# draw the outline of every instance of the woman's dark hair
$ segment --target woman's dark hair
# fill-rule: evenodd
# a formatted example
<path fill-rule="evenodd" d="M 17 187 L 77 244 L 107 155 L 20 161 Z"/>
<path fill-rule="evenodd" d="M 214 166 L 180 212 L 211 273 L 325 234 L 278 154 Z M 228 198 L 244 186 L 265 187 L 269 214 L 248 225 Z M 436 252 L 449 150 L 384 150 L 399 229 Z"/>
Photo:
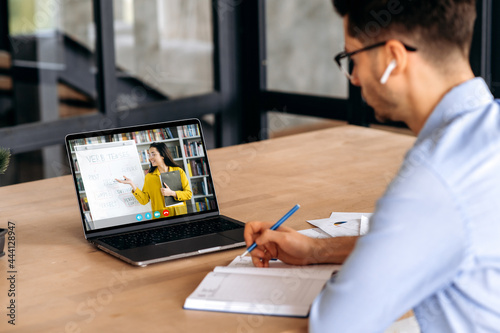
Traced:
<path fill-rule="evenodd" d="M 164 158 L 164 161 L 167 166 L 175 167 L 179 167 L 180 166 L 176 163 L 175 163 L 170 152 L 167 147 L 165 143 L 157 142 L 153 142 L 150 146 L 149 148 L 156 148 L 161 156 Z M 150 162 L 150 167 L 148 171 L 148 173 L 150 173 L 154 171 L 157 167 L 156 166 L 152 166 Z"/>

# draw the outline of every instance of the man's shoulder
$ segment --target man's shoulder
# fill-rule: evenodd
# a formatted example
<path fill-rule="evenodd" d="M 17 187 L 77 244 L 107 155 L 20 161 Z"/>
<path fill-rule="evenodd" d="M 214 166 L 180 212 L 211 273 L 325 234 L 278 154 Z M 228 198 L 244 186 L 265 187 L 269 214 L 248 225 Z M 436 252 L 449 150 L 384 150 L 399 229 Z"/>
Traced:
<path fill-rule="evenodd" d="M 500 101 L 496 100 L 481 108 L 456 115 L 442 121 L 441 125 L 437 127 L 424 138 L 419 138 L 414 146 L 405 157 L 400 173 L 406 176 L 418 173 L 418 169 L 426 169 L 430 171 L 439 179 L 448 186 L 452 188 L 456 186 L 463 188 L 466 183 L 473 186 L 473 182 L 485 180 L 493 176 L 494 168 L 500 170 L 500 160 L 497 153 L 500 148 Z M 483 165 L 495 166 L 493 168 L 483 169 L 481 173 L 477 172 L 478 166 Z"/>
<path fill-rule="evenodd" d="M 482 108 L 468 112 L 463 113 L 449 119 L 445 119 L 442 124 L 414 147 L 416 151 L 426 155 L 434 164 L 450 164 L 446 161 L 457 159 L 462 160 L 462 159 L 471 160 L 471 158 L 483 155 L 500 147 L 500 100 L 496 100 Z"/>

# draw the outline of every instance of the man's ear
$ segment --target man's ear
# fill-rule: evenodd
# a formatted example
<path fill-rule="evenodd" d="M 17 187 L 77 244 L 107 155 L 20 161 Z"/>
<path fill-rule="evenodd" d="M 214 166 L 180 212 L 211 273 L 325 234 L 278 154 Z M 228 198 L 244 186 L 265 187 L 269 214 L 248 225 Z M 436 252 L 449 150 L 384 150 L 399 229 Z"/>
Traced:
<path fill-rule="evenodd" d="M 385 55 L 384 64 L 386 68 L 392 67 L 391 63 L 395 61 L 396 65 L 390 72 L 394 74 L 399 74 L 404 71 L 405 71 L 408 63 L 408 52 L 402 42 L 392 39 L 386 42 L 384 47 L 384 51 Z"/>

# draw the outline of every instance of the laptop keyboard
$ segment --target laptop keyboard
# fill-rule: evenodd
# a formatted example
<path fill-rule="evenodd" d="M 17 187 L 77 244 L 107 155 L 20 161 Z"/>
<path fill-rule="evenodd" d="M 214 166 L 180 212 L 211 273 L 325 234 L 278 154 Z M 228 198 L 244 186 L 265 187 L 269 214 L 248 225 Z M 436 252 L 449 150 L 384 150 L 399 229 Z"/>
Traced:
<path fill-rule="evenodd" d="M 119 250 L 123 250 L 152 245 L 199 236 L 241 228 L 244 226 L 219 218 L 212 219 L 173 225 L 165 226 L 158 228 L 119 235 L 105 237 L 100 239 L 103 242 L 110 245 Z"/>

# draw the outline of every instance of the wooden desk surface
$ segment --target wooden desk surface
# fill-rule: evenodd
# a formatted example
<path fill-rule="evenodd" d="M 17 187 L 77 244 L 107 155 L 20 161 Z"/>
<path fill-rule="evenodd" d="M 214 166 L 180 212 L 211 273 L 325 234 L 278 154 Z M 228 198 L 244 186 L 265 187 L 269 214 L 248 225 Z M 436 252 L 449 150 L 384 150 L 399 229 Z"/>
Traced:
<path fill-rule="evenodd" d="M 232 250 L 152 265 L 145 268 L 133 267 L 95 248 L 84 240 L 73 183 L 70 176 L 49 179 L 0 188 L 0 227 L 6 228 L 8 220 L 15 222 L 16 244 L 16 272 L 16 327 L 7 324 L 7 309 L 10 299 L 7 295 L 9 289 L 7 256 L 0 259 L 0 332 L 158 332 L 306 332 L 307 320 L 301 319 L 182 310 L 183 301 L 216 265 L 226 265 L 243 250 Z M 300 230 L 311 227 L 305 220 L 328 217 L 332 211 L 370 212 L 397 170 L 407 149 L 413 144 L 414 138 L 408 136 L 352 126 L 345 126 L 282 138 L 208 151 L 222 213 L 242 221 L 261 220 L 275 221 L 295 204 L 300 203 L 302 208 L 287 221 L 287 225 Z"/>

